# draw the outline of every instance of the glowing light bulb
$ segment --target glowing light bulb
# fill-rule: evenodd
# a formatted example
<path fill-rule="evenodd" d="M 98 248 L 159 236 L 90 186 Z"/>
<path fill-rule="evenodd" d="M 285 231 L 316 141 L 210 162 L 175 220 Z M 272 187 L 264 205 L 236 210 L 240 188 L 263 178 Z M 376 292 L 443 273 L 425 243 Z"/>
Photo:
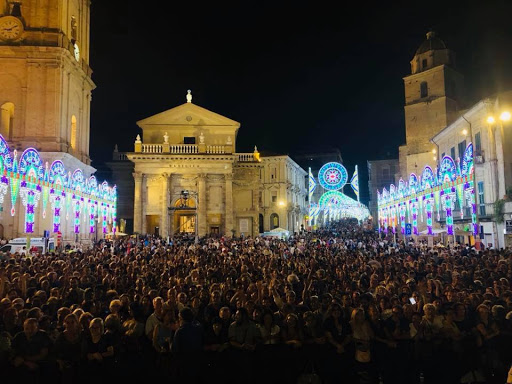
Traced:
<path fill-rule="evenodd" d="M 505 112 L 502 112 L 500 116 L 500 120 L 505 121 L 509 121 L 511 118 L 511 113 L 507 111 L 503 111 Z"/>

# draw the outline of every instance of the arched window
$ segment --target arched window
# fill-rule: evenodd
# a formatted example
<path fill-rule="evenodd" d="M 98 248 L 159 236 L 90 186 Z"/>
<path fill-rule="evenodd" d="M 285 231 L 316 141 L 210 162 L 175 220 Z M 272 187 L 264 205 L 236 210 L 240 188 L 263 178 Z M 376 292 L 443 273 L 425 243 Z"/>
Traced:
<path fill-rule="evenodd" d="M 428 95 L 428 87 L 427 82 L 422 82 L 420 85 L 420 97 L 423 98 L 427 97 Z"/>
<path fill-rule="evenodd" d="M 70 144 L 72 149 L 75 150 L 77 149 L 77 126 L 76 117 L 73 115 L 72 114 L 71 121 L 71 131 Z"/>
<path fill-rule="evenodd" d="M 278 214 L 274 213 L 272 213 L 270 217 L 270 228 L 271 230 L 279 227 L 279 218 Z"/>
<path fill-rule="evenodd" d="M 13 118 L 14 116 L 14 103 L 8 102 L 3 104 L 0 108 L 0 133 L 4 138 L 4 139 L 8 140 L 12 139 Z"/>

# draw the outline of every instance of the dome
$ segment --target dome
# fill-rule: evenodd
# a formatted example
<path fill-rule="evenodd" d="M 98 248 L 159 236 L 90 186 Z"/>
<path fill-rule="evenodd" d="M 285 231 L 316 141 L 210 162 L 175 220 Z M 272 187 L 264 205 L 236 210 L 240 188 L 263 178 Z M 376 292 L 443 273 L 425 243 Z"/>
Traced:
<path fill-rule="evenodd" d="M 446 45 L 445 44 L 440 38 L 436 37 L 434 32 L 431 31 L 426 34 L 426 40 L 422 43 L 418 49 L 417 48 L 416 55 L 418 55 L 424 53 L 431 50 L 439 50 L 446 49 Z"/>

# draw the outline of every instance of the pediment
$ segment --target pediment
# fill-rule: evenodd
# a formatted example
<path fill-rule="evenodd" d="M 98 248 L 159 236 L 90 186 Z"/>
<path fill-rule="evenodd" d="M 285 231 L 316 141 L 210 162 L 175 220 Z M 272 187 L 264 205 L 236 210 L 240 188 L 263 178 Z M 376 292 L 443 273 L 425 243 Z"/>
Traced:
<path fill-rule="evenodd" d="M 143 129 L 146 127 L 149 128 L 152 126 L 164 126 L 172 128 L 172 126 L 181 127 L 189 126 L 193 127 L 202 126 L 213 126 L 232 127 L 237 129 L 240 127 L 240 123 L 192 103 L 187 103 L 138 121 L 137 120 L 137 125 Z"/>

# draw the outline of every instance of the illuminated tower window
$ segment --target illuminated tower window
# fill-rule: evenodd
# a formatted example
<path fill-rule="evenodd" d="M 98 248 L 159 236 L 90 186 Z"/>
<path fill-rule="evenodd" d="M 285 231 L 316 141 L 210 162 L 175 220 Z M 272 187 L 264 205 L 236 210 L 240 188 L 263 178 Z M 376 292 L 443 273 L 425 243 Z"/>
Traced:
<path fill-rule="evenodd" d="M 9 102 L 3 104 L 0 108 L 0 133 L 6 140 L 10 140 L 12 137 L 12 132 L 14 112 L 14 104 Z"/>
<path fill-rule="evenodd" d="M 75 150 L 76 150 L 77 146 L 77 126 L 76 117 L 73 115 L 71 119 L 71 133 L 70 144 L 72 149 Z"/>

